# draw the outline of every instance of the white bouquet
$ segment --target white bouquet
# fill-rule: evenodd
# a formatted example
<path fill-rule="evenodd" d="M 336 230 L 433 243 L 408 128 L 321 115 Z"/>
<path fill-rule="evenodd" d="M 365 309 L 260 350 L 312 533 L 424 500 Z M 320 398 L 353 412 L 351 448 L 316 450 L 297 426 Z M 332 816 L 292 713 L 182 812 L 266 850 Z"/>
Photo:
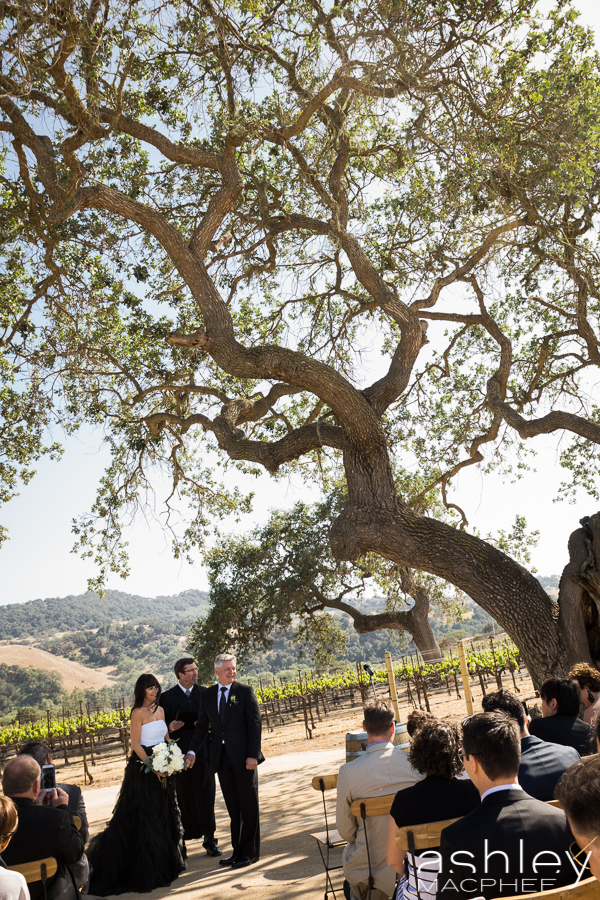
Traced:
<path fill-rule="evenodd" d="M 167 781 L 167 777 L 183 770 L 185 766 L 185 761 L 182 752 L 175 742 L 163 742 L 153 746 L 152 755 L 145 760 L 140 762 L 146 772 L 161 773 L 164 777 L 162 779 L 162 787 L 166 789 Z"/>

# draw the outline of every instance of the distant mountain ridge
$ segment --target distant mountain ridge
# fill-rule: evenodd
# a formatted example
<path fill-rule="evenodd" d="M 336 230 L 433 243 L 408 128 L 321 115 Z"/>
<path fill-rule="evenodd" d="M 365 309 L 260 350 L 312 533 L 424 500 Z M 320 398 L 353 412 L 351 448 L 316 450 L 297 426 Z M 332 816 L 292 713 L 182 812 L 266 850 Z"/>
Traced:
<path fill-rule="evenodd" d="M 36 599 L 25 603 L 17 603 L 0 606 L 0 640 L 21 639 L 72 631 L 89 630 L 116 623 L 180 622 L 185 626 L 207 612 L 209 605 L 207 592 L 191 589 L 174 595 L 151 598 L 129 594 L 116 590 L 107 590 L 103 598 L 94 592 L 57 598 Z"/>

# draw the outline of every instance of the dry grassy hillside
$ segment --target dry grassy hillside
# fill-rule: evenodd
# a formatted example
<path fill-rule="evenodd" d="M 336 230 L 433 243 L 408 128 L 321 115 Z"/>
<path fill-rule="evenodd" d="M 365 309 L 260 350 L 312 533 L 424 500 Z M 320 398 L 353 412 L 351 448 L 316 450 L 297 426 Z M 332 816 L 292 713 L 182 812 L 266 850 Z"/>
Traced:
<path fill-rule="evenodd" d="M 0 646 L 0 663 L 25 667 L 31 667 L 56 672 L 62 679 L 65 689 L 70 692 L 75 688 L 99 690 L 104 687 L 114 684 L 114 679 L 105 673 L 82 665 L 78 663 L 52 654 L 34 647 L 11 644 Z"/>

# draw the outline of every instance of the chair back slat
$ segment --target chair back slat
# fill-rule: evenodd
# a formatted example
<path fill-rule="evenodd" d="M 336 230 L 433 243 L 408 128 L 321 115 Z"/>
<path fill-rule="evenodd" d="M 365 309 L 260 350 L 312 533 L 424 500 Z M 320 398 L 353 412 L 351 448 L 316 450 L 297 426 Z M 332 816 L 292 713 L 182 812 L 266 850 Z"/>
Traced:
<path fill-rule="evenodd" d="M 312 780 L 312 787 L 316 790 L 329 790 L 337 788 L 338 773 L 333 774 L 314 776 Z"/>
<path fill-rule="evenodd" d="M 351 805 L 351 813 L 357 818 L 361 817 L 361 804 L 365 805 L 366 815 L 369 817 L 389 814 L 396 794 L 394 793 L 371 798 L 363 798 L 353 801 Z"/>
<path fill-rule="evenodd" d="M 58 866 L 56 858 L 51 857 L 41 859 L 15 865 L 9 867 L 10 870 L 18 872 L 24 876 L 28 884 L 39 881 L 45 882 L 47 879 L 51 878 L 56 874 Z"/>
<path fill-rule="evenodd" d="M 397 830 L 396 835 L 396 842 L 399 848 L 404 851 L 408 851 L 409 847 L 408 831 L 413 832 L 414 844 L 416 850 L 424 850 L 439 847 L 441 831 L 448 826 L 458 820 L 458 818 L 449 819 L 426 823 L 419 825 L 405 826 Z"/>

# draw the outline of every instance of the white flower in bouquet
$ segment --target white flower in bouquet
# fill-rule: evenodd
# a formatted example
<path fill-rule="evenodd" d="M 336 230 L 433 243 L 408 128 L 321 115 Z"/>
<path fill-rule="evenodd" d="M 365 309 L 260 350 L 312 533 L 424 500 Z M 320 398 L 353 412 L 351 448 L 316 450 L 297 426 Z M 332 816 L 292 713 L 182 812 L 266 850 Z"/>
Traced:
<path fill-rule="evenodd" d="M 182 752 L 175 742 L 171 742 L 167 743 L 163 742 L 154 746 L 151 756 L 140 762 L 146 772 L 160 773 L 164 776 L 162 779 L 162 787 L 166 788 L 166 778 L 184 769 L 185 761 Z"/>

